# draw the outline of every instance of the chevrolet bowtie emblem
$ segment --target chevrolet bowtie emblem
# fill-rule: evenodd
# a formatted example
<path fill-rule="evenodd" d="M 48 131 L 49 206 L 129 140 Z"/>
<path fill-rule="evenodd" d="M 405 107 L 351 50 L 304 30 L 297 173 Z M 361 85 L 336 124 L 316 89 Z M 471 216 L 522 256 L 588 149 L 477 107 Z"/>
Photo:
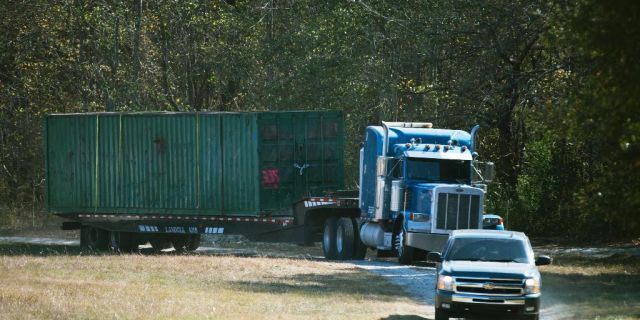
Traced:
<path fill-rule="evenodd" d="M 495 286 L 494 284 L 489 282 L 490 283 L 486 283 L 483 285 L 483 289 L 488 290 L 492 290 L 496 287 Z"/>

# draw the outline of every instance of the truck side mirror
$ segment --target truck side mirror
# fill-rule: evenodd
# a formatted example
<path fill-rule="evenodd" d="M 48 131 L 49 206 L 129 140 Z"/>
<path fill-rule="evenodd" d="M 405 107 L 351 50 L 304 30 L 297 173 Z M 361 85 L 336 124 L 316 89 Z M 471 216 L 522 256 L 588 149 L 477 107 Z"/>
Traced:
<path fill-rule="evenodd" d="M 442 257 L 440 252 L 429 252 L 427 256 L 427 260 L 433 261 L 436 262 L 442 262 Z"/>
<path fill-rule="evenodd" d="M 492 182 L 495 176 L 495 172 L 494 168 L 495 166 L 493 162 L 486 162 L 484 163 L 483 174 L 484 182 L 490 183 L 491 182 Z"/>

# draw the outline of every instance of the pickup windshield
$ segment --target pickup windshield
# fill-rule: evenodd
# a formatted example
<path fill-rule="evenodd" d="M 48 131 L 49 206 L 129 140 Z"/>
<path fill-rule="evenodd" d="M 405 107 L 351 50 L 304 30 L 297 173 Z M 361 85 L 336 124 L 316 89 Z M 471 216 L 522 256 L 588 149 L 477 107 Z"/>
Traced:
<path fill-rule="evenodd" d="M 478 261 L 512 262 L 523 263 L 530 263 L 530 259 L 524 242 L 519 239 L 508 239 L 464 238 L 456 238 L 448 249 L 444 259 L 449 260 Z"/>
<path fill-rule="evenodd" d="M 430 182 L 463 183 L 467 183 L 469 179 L 470 169 L 470 161 L 458 160 L 443 160 L 435 159 L 413 158 L 408 158 L 407 163 L 407 178 L 413 180 L 420 180 Z"/>

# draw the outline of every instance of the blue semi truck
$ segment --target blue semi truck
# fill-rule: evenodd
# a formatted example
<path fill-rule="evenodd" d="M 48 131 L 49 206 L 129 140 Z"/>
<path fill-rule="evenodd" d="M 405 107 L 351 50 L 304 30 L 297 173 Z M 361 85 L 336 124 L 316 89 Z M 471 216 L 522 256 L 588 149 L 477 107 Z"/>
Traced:
<path fill-rule="evenodd" d="M 489 181 L 493 170 L 490 163 L 481 170 L 477 167 L 474 139 L 478 126 L 469 132 L 434 128 L 428 123 L 382 122 L 382 126 L 368 126 L 360 152 L 359 191 L 337 191 L 343 188 L 343 114 L 337 111 L 228 113 L 203 112 L 193 113 L 98 113 L 49 115 L 44 126 L 47 211 L 66 219 L 62 229 L 80 229 L 80 245 L 85 249 L 131 252 L 148 243 L 158 251 L 173 246 L 176 250 L 191 251 L 198 248 L 202 234 L 240 234 L 257 241 L 291 242 L 309 245 L 320 241 L 326 258 L 343 260 L 364 258 L 368 248 L 376 250 L 381 255 L 397 255 L 401 263 L 408 263 L 430 251 L 440 251 L 453 229 L 481 229 L 485 189 L 483 183 Z"/>
<path fill-rule="evenodd" d="M 431 123 L 382 122 L 382 126 L 367 126 L 364 142 L 360 151 L 360 187 L 357 197 L 339 196 L 322 198 L 318 201 L 302 201 L 305 205 L 295 210 L 298 222 L 306 220 L 306 238 L 312 243 L 314 231 L 320 231 L 318 216 L 324 222 L 322 230 L 322 244 L 325 257 L 339 260 L 362 259 L 368 248 L 376 250 L 381 256 L 397 255 L 400 263 L 407 264 L 431 251 L 440 251 L 454 229 L 482 229 L 486 183 L 491 181 L 493 174 L 493 162 L 477 163 L 474 139 L 479 126 L 475 126 L 470 133 L 460 130 L 434 129 Z"/>

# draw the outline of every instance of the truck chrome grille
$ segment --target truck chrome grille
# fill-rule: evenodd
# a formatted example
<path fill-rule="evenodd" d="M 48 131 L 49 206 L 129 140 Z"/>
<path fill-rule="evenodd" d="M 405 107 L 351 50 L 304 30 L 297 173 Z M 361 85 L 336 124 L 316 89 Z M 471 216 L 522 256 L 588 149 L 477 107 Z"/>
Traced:
<path fill-rule="evenodd" d="M 494 279 L 472 278 L 456 278 L 455 282 L 456 284 L 455 292 L 460 293 L 477 293 L 485 295 L 515 296 L 519 296 L 523 294 L 523 280 L 519 279 Z"/>
<path fill-rule="evenodd" d="M 480 201 L 480 195 L 475 195 L 452 193 L 439 193 L 438 197 L 437 214 L 436 212 L 437 221 L 436 228 L 443 230 L 468 229 L 476 229 L 481 227 L 479 224 L 480 219 L 479 215 Z"/>

